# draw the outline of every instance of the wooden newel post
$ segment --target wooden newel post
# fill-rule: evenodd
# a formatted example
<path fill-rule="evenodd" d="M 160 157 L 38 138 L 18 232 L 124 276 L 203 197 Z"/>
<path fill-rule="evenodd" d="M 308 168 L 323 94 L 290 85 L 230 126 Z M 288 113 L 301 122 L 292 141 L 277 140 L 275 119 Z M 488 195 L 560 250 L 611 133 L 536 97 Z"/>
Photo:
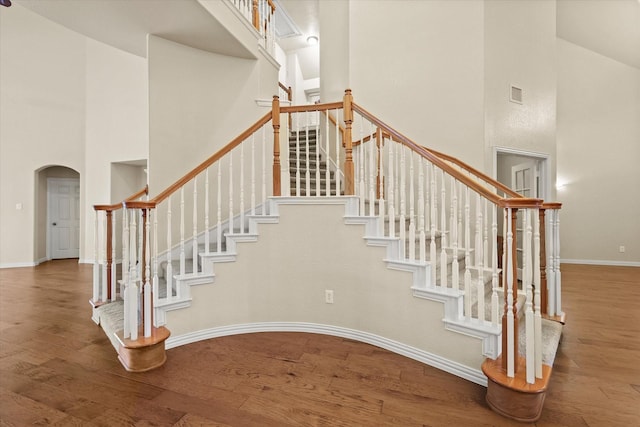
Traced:
<path fill-rule="evenodd" d="M 112 240 L 113 224 L 112 218 L 113 218 L 111 210 L 107 210 L 106 213 L 106 234 L 105 238 L 106 242 L 106 260 L 107 282 L 106 284 L 107 288 L 107 299 L 109 302 L 112 298 L 112 282 L 114 278 L 112 276 L 112 265 L 113 261 L 112 252 L 113 244 Z"/>
<path fill-rule="evenodd" d="M 352 130 L 353 116 L 352 105 L 353 97 L 350 89 L 346 89 L 343 102 L 344 103 L 343 110 L 345 126 L 344 137 L 345 152 L 346 152 L 344 169 L 345 177 L 345 195 L 355 195 L 354 176 L 353 151 L 352 140 Z"/>
<path fill-rule="evenodd" d="M 540 293 L 541 299 L 540 303 L 541 307 L 541 314 L 544 316 L 548 314 L 548 293 L 547 284 L 546 261 L 546 236 L 545 213 L 545 208 L 540 208 L 539 211 L 540 233 Z"/>
<path fill-rule="evenodd" d="M 274 131 L 273 156 L 273 196 L 281 196 L 281 177 L 280 154 L 280 110 L 279 97 L 274 95 L 272 103 L 272 123 Z"/>

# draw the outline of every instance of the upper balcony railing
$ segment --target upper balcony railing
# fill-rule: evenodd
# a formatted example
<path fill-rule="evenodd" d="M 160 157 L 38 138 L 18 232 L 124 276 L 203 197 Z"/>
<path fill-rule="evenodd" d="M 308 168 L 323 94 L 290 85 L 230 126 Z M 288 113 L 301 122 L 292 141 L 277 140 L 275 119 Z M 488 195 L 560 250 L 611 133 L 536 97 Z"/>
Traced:
<path fill-rule="evenodd" d="M 272 0 L 229 0 L 235 7 L 256 30 L 260 34 L 263 47 L 273 56 L 275 53 L 275 13 L 276 7 Z"/>

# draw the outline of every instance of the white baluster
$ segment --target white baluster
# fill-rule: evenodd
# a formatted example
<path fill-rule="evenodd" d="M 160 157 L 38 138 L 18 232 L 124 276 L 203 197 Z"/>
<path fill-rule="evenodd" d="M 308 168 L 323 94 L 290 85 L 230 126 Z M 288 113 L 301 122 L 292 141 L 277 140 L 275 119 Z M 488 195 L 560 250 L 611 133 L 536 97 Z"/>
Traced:
<path fill-rule="evenodd" d="M 489 220 L 488 213 L 488 200 L 485 198 L 483 198 L 484 219 L 483 224 L 484 222 L 483 243 L 483 265 L 488 267 L 489 263 L 489 251 L 488 240 L 489 236 L 488 229 Z"/>
<path fill-rule="evenodd" d="M 129 217 L 129 213 L 124 203 L 123 204 L 123 238 L 122 242 L 123 246 L 122 275 L 122 283 L 121 292 L 124 303 L 124 313 L 123 334 L 125 338 L 130 337 L 130 324 L 129 307 L 128 303 L 129 299 L 130 271 L 129 262 L 130 264 L 130 251 L 129 246 L 130 240 Z"/>
<path fill-rule="evenodd" d="M 266 167 L 266 153 L 267 149 L 266 138 L 266 126 L 263 126 L 262 129 L 262 195 L 261 199 L 262 205 L 262 214 L 267 216 L 267 197 L 266 184 L 267 180 Z M 287 172 L 289 169 L 289 165 L 287 162 L 286 168 Z M 286 182 L 289 183 L 289 175 L 286 175 L 287 179 Z M 286 195 L 290 195 L 290 191 Z"/>
<path fill-rule="evenodd" d="M 130 282 L 127 288 L 128 294 L 127 292 L 128 301 L 124 301 L 128 306 L 128 314 L 130 333 L 130 339 L 136 341 L 138 336 L 138 299 L 139 291 L 137 283 L 138 278 L 137 273 L 137 240 L 138 234 L 137 230 L 136 217 L 139 214 L 137 210 L 131 210 L 130 235 Z"/>
<path fill-rule="evenodd" d="M 168 251 L 167 252 L 166 281 L 166 298 L 168 299 L 172 298 L 173 280 L 172 249 L 172 204 L 171 195 L 167 199 L 167 234 L 166 238 Z"/>
<path fill-rule="evenodd" d="M 145 279 L 143 295 L 144 295 L 144 308 L 143 312 L 144 324 L 144 337 L 150 337 L 151 335 L 152 308 L 151 301 L 151 286 L 150 279 L 151 275 L 150 260 L 150 240 L 151 236 L 150 229 L 150 217 L 151 211 L 146 208 L 146 219 L 144 232 L 146 237 L 145 240 L 144 262 L 145 266 Z"/>
<path fill-rule="evenodd" d="M 359 198 L 359 205 L 360 203 L 359 212 L 360 215 L 365 215 L 365 190 L 366 186 L 365 181 L 365 176 L 366 154 L 364 145 L 363 126 L 363 120 L 360 120 L 360 134 L 359 136 L 360 144 L 355 151 L 358 153 L 357 161 L 356 174 L 356 182 L 358 183 L 357 194 Z"/>
<path fill-rule="evenodd" d="M 153 233 L 153 250 L 152 254 L 153 272 L 153 281 L 152 285 L 153 299 L 154 306 L 156 306 L 158 301 L 159 293 L 159 284 L 158 261 L 158 211 L 156 206 L 154 218 Z"/>
<path fill-rule="evenodd" d="M 424 159 L 418 155 L 419 180 L 418 183 L 418 221 L 419 243 L 419 259 L 420 263 L 426 263 L 426 244 L 425 221 L 425 200 L 424 187 L 425 183 L 424 170 Z"/>
<path fill-rule="evenodd" d="M 335 127 L 335 135 L 336 157 L 336 174 L 335 172 L 336 178 L 336 196 L 339 196 L 341 193 L 341 186 L 340 175 L 341 171 L 340 166 L 340 156 L 341 146 L 339 128 L 338 124 L 336 124 Z M 336 122 L 339 123 L 339 110 L 336 109 Z"/>
<path fill-rule="evenodd" d="M 476 252 L 475 256 L 476 260 L 477 276 L 478 314 L 478 319 L 485 321 L 484 295 L 485 291 L 484 274 L 484 258 L 485 260 L 484 249 L 485 242 L 483 234 L 484 224 L 483 225 L 484 220 L 482 208 L 482 198 L 479 193 L 476 196 L 476 228 L 475 232 L 476 238 Z"/>
<path fill-rule="evenodd" d="M 471 262 L 470 249 L 471 245 L 470 241 L 471 233 L 470 226 L 471 222 L 470 209 L 470 188 L 465 186 L 465 202 L 464 233 L 465 266 L 464 278 L 465 296 L 465 315 L 467 319 L 471 319 L 471 277 L 470 266 Z"/>
<path fill-rule="evenodd" d="M 498 274 L 498 265 L 497 220 L 497 206 L 492 203 L 492 289 L 491 304 L 492 324 L 497 327 L 498 323 L 499 311 L 498 282 L 499 279 Z"/>
<path fill-rule="evenodd" d="M 217 203 L 217 210 L 216 237 L 217 241 L 216 244 L 217 246 L 216 251 L 219 255 L 222 251 L 222 183 L 221 185 L 222 180 L 221 165 L 222 161 L 218 159 L 217 166 L 217 193 L 216 197 Z"/>
<path fill-rule="evenodd" d="M 451 212 L 453 216 L 451 219 L 451 229 L 452 255 L 452 262 L 451 266 L 452 274 L 452 288 L 457 290 L 460 286 L 459 273 L 459 265 L 458 256 L 459 248 L 458 244 L 460 231 L 459 226 L 460 222 L 458 216 L 458 207 L 459 203 L 458 194 L 458 183 L 452 178 L 451 183 L 452 197 Z M 470 295 L 465 293 L 465 301 L 470 300 Z"/>
<path fill-rule="evenodd" d="M 185 215 L 184 211 L 185 207 L 184 194 L 184 187 L 181 187 L 180 192 L 180 275 L 184 275 L 186 271 L 186 265 L 185 242 Z"/>
<path fill-rule="evenodd" d="M 400 184 L 400 193 L 399 191 L 400 205 L 399 229 L 400 243 L 400 256 L 402 260 L 406 259 L 406 203 L 406 162 L 405 145 L 399 145 L 400 153 L 399 155 L 400 159 L 400 168 L 399 172 Z"/>
<path fill-rule="evenodd" d="M 92 298 L 94 302 L 99 301 L 100 297 L 100 277 L 99 254 L 99 223 L 100 223 L 99 219 L 100 211 L 95 209 L 94 232 L 94 252 L 93 275 L 93 291 Z"/>
<path fill-rule="evenodd" d="M 515 359 L 514 348 L 515 338 L 513 305 L 514 301 L 513 286 L 515 278 L 513 276 L 513 264 L 515 261 L 512 256 L 513 240 L 512 219 L 512 208 L 507 208 L 507 213 L 505 222 L 507 233 L 505 257 L 507 263 L 502 265 L 506 267 L 506 285 L 507 305 L 506 309 L 507 329 L 507 347 L 506 351 L 507 357 L 507 377 L 514 377 L 515 365 Z M 505 349 L 502 350 L 504 354 Z"/>
<path fill-rule="evenodd" d="M 256 180 L 255 157 L 255 133 L 253 133 L 251 141 L 251 196 L 250 194 L 251 200 L 251 215 L 254 216 L 256 211 Z"/>
<path fill-rule="evenodd" d="M 198 207 L 197 204 L 197 175 L 193 180 L 193 201 L 192 224 L 192 273 L 195 274 L 198 272 L 198 249 L 197 226 Z"/>
<path fill-rule="evenodd" d="M 209 197 L 209 171 L 208 167 L 205 171 L 205 204 L 204 209 L 205 207 L 204 216 L 204 252 L 209 254 L 210 250 L 210 227 L 209 210 L 210 206 Z"/>
<path fill-rule="evenodd" d="M 231 151 L 228 156 L 229 158 L 229 203 L 228 210 L 229 208 L 228 225 L 228 232 L 233 235 L 234 231 L 234 227 L 233 204 L 233 151 Z"/>
<path fill-rule="evenodd" d="M 112 302 L 117 300 L 116 287 L 116 283 L 117 281 L 116 276 L 116 235 L 117 213 L 114 209 L 112 219 L 112 231 L 111 240 L 112 244 L 111 259 L 111 281 L 110 285 L 111 289 L 111 300 Z"/>
<path fill-rule="evenodd" d="M 314 123 L 315 137 L 315 149 L 316 153 L 315 158 L 316 165 L 315 174 L 316 185 L 315 186 L 315 195 L 320 197 L 321 193 L 321 182 L 320 159 L 320 152 L 321 144 L 320 140 L 319 123 L 319 117 L 317 111 L 312 113 L 315 115 Z"/>
<path fill-rule="evenodd" d="M 329 116 L 330 112 L 327 110 L 324 116 L 325 120 L 325 130 L 324 134 L 325 150 L 325 154 L 327 157 L 326 161 L 325 176 L 325 195 L 330 197 L 331 193 L 331 189 L 330 170 L 329 164 L 330 156 L 330 136 Z"/>
<path fill-rule="evenodd" d="M 376 194 L 375 176 L 376 168 L 375 164 L 376 156 L 376 151 L 377 147 L 375 143 L 374 135 L 371 122 L 369 122 L 369 132 L 370 140 L 368 145 L 369 149 L 369 169 L 368 167 L 369 175 L 368 183 L 369 185 L 369 216 L 375 216 Z"/>
<path fill-rule="evenodd" d="M 540 225 L 539 210 L 533 210 L 534 229 L 533 256 L 533 277 L 534 299 L 534 327 L 535 331 L 534 335 L 535 339 L 535 374 L 536 378 L 542 378 L 542 331 L 541 306 L 541 283 L 540 260 Z"/>
<path fill-rule="evenodd" d="M 295 147 L 296 173 L 295 183 L 296 187 L 296 191 L 295 196 L 300 197 L 301 184 L 300 169 L 300 127 L 299 120 L 300 113 L 295 114 L 296 124 L 296 143 Z"/>
<path fill-rule="evenodd" d="M 442 231 L 441 238 L 440 270 L 440 286 L 444 287 L 448 287 L 447 282 L 447 255 L 446 253 L 447 241 L 446 220 L 447 222 L 446 207 L 446 188 L 444 171 L 440 169 L 441 185 L 441 219 L 440 217 Z M 454 259 L 458 254 L 453 254 Z"/>
<path fill-rule="evenodd" d="M 413 150 L 410 150 L 409 163 L 409 254 L 408 259 L 414 262 L 415 258 L 415 247 L 416 235 L 415 212 L 415 187 L 414 183 L 415 179 L 414 168 L 413 160 L 414 154 Z"/>
<path fill-rule="evenodd" d="M 393 139 L 390 139 L 389 146 L 389 175 L 388 173 L 389 181 L 389 203 L 388 207 L 389 213 L 389 232 L 388 236 L 395 239 L 395 182 L 396 182 L 394 170 L 395 160 L 394 154 L 395 152 L 395 145 Z"/>
<path fill-rule="evenodd" d="M 437 250 L 435 241 L 436 235 L 437 216 L 436 193 L 436 177 L 433 163 L 428 163 L 428 171 L 430 183 L 430 196 L 431 200 L 430 207 L 430 255 L 429 259 L 430 263 L 431 279 L 431 286 L 436 287 L 436 271 L 437 259 L 436 252 Z"/>
<path fill-rule="evenodd" d="M 310 169 L 310 153 L 309 130 L 309 114 L 308 110 L 305 114 L 305 164 L 306 168 L 305 175 L 305 196 L 309 197 L 311 194 Z"/>
<path fill-rule="evenodd" d="M 530 215 L 530 209 L 523 209 L 523 216 L 524 236 L 523 241 L 523 287 L 526 296 L 525 305 L 525 319 L 526 351 L 525 355 L 526 363 L 526 381 L 531 384 L 535 382 L 535 339 L 534 324 L 533 301 L 534 297 L 531 276 L 531 260 L 531 247 L 532 233 Z"/>
<path fill-rule="evenodd" d="M 104 211 L 102 221 L 102 226 L 100 230 L 100 236 L 101 260 L 100 258 L 101 266 L 101 295 L 100 300 L 104 302 L 108 301 L 108 292 L 107 269 L 107 265 L 106 260 L 107 256 L 106 251 L 107 230 L 106 223 L 107 221 L 106 214 Z"/>
<path fill-rule="evenodd" d="M 559 210 L 555 209 L 554 211 L 555 225 L 554 230 L 555 240 L 554 238 L 555 243 L 553 252 L 555 256 L 554 255 L 555 289 L 555 315 L 561 316 L 563 312 L 562 310 L 561 297 L 561 281 L 560 258 L 560 225 Z"/>
<path fill-rule="evenodd" d="M 244 187 L 244 166 L 245 162 L 244 157 L 244 140 L 240 145 L 240 180 L 239 184 L 240 188 L 240 192 L 239 196 L 240 200 L 240 207 L 239 205 L 240 213 L 239 223 L 240 230 L 240 234 L 244 234 L 245 228 L 245 205 L 244 198 L 245 200 Z"/>
<path fill-rule="evenodd" d="M 384 225 L 386 213 L 385 198 L 385 185 L 384 162 L 384 140 L 382 136 L 381 136 L 380 146 L 378 147 L 379 171 L 379 187 L 380 191 L 379 204 L 379 216 L 378 227 L 379 225 L 378 234 L 380 236 L 384 236 Z"/>

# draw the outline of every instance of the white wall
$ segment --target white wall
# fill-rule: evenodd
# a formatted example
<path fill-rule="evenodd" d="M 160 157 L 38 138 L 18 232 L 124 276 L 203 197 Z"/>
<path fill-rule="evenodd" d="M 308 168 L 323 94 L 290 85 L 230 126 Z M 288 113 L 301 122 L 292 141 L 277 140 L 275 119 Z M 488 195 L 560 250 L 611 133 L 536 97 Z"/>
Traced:
<path fill-rule="evenodd" d="M 513 148 L 547 155 L 549 159 L 547 167 L 552 189 L 555 178 L 556 138 L 556 10 L 555 1 L 522 0 L 517 2 L 506 0 L 484 1 L 485 99 L 485 171 L 490 171 L 494 146 Z M 510 88 L 512 84 L 523 90 L 523 103 L 519 104 L 510 101 Z"/>
<path fill-rule="evenodd" d="M 381 336 L 454 361 L 478 370 L 483 360 L 481 340 L 446 330 L 443 323 L 444 311 L 442 303 L 414 297 L 411 291 L 413 282 L 411 274 L 388 269 L 385 262 L 386 248 L 368 246 L 364 240 L 365 228 L 360 225 L 344 225 L 344 206 L 279 206 L 280 219 L 278 224 L 260 224 L 258 242 L 238 244 L 236 262 L 215 264 L 215 283 L 191 287 L 192 302 L 190 308 L 167 312 L 166 325 L 171 331 L 174 339 L 200 331 L 204 335 L 208 329 L 257 322 L 305 322 L 347 328 Z M 334 290 L 334 304 L 325 303 L 325 289 Z"/>
<path fill-rule="evenodd" d="M 0 153 L 0 185 L 2 201 L 0 216 L 0 266 L 30 265 L 42 259 L 43 240 L 41 234 L 42 225 L 34 209 L 36 201 L 42 198 L 37 192 L 36 171 L 52 164 L 72 168 L 80 174 L 82 215 L 81 220 L 80 260 L 91 261 L 93 254 L 93 204 L 110 202 L 110 162 L 147 158 L 146 65 L 143 59 L 86 38 L 15 4 L 9 9 L 0 8 Z M 22 210 L 15 210 L 16 203 L 22 203 Z M 34 229 L 39 231 L 34 237 Z"/>
<path fill-rule="evenodd" d="M 476 1 L 388 1 L 350 1 L 342 16 L 335 16 L 336 10 L 327 10 L 327 22 L 323 22 L 323 9 L 335 9 L 320 2 L 321 36 L 321 81 L 323 102 L 340 100 L 348 85 L 353 91 L 354 101 L 417 142 L 460 157 L 474 166 L 482 167 L 484 127 L 483 104 L 483 3 Z"/>
<path fill-rule="evenodd" d="M 255 99 L 270 99 L 278 93 L 278 69 L 265 58 L 253 60 L 228 57 L 199 50 L 149 35 L 148 46 L 150 146 L 149 151 L 149 179 L 151 196 L 156 195 L 229 142 L 267 112 L 256 105 Z"/>
<path fill-rule="evenodd" d="M 0 8 L 0 199 L 0 266 L 33 265 L 36 259 L 35 236 L 36 170 L 51 165 L 60 165 L 75 169 L 83 179 L 85 175 L 84 154 L 85 127 L 85 38 L 34 14 L 14 3 L 11 8 Z M 81 203 L 85 202 L 84 190 L 85 182 L 81 179 Z M 21 211 L 15 208 L 19 202 L 22 206 Z"/>
<path fill-rule="evenodd" d="M 557 42 L 558 54 L 558 182 L 565 185 L 558 190 L 558 200 L 563 203 L 561 214 L 561 258 L 571 260 L 602 261 L 609 263 L 640 263 L 640 70 L 583 48 L 559 38 Z M 626 247 L 626 253 L 618 252 L 620 244 Z"/>
<path fill-rule="evenodd" d="M 119 200 L 112 200 L 112 172 L 111 163 L 147 159 L 148 155 L 148 122 L 147 71 L 145 59 L 114 48 L 91 39 L 86 39 L 86 138 L 85 161 L 86 167 L 85 188 L 86 200 L 84 213 L 86 220 L 84 230 L 85 251 L 81 253 L 81 259 L 91 262 L 94 255 L 94 228 L 95 215 L 92 205 L 99 204 L 114 203 Z M 136 184 L 136 191 L 143 187 Z"/>

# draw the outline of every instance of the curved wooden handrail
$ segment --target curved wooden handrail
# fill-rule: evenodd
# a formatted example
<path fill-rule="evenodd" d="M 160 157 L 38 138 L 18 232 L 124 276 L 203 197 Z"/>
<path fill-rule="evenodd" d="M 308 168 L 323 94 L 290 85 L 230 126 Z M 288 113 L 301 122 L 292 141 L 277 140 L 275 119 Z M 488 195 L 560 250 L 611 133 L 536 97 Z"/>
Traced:
<path fill-rule="evenodd" d="M 132 201 L 127 203 L 127 207 L 141 209 L 155 208 L 160 203 L 199 174 L 232 150 L 261 127 L 270 121 L 273 113 L 269 112 L 262 117 L 256 122 L 221 149 L 193 169 L 162 192 L 149 201 Z"/>
<path fill-rule="evenodd" d="M 292 88 L 287 86 L 280 82 L 278 82 L 279 87 L 288 94 L 287 95 L 288 101 L 292 101 Z"/>
<path fill-rule="evenodd" d="M 401 143 L 428 160 L 433 164 L 492 202 L 500 207 L 523 208 L 539 208 L 543 202 L 541 199 L 519 197 L 516 199 L 500 197 L 494 192 L 463 174 L 437 155 L 389 126 L 356 103 L 352 103 L 352 108 L 384 131 L 388 132 L 393 139 Z"/>
<path fill-rule="evenodd" d="M 123 207 L 123 203 L 127 203 L 136 200 L 144 195 L 148 195 L 148 185 L 145 185 L 145 187 L 132 195 L 128 197 L 121 202 L 115 204 L 107 205 L 94 205 L 94 210 L 114 211 Z"/>
<path fill-rule="evenodd" d="M 515 198 L 520 198 L 524 197 L 521 195 L 502 183 L 501 183 L 469 165 L 454 157 L 430 148 L 425 147 L 430 151 L 443 159 L 455 164 L 465 170 L 480 178 L 486 182 L 499 189 L 505 193 L 505 194 Z"/>

